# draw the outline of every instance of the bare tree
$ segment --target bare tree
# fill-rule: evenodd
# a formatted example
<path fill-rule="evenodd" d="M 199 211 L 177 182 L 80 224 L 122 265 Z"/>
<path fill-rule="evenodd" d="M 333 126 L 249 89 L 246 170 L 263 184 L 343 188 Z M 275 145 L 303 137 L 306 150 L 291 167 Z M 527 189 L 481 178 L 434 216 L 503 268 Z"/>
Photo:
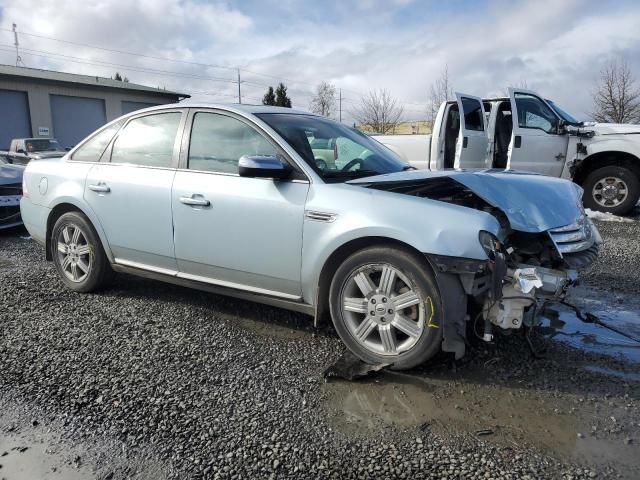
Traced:
<path fill-rule="evenodd" d="M 601 70 L 599 80 L 595 90 L 592 94 L 594 106 L 593 117 L 597 122 L 620 123 L 631 123 L 640 122 L 640 91 L 625 59 L 612 60 Z"/>
<path fill-rule="evenodd" d="M 373 90 L 361 98 L 360 103 L 354 110 L 352 114 L 360 126 L 377 133 L 385 134 L 394 129 L 398 125 L 403 114 L 403 108 L 393 96 L 384 88 L 379 90 Z"/>
<path fill-rule="evenodd" d="M 446 65 L 440 76 L 435 82 L 431 84 L 430 89 L 428 105 L 428 110 L 429 120 L 433 122 L 442 103 L 453 99 L 454 95 L 448 73 L 448 65 Z"/>
<path fill-rule="evenodd" d="M 328 117 L 331 117 L 335 110 L 336 102 L 336 87 L 330 83 L 322 81 L 316 88 L 316 92 L 310 103 L 310 110 L 315 113 Z"/>

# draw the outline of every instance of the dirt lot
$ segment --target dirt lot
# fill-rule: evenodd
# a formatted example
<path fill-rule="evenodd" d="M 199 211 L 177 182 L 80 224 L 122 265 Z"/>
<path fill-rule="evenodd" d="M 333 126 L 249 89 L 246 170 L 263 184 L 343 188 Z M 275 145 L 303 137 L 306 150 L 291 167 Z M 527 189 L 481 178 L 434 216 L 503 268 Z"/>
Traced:
<path fill-rule="evenodd" d="M 341 342 L 329 327 L 315 331 L 308 316 L 121 275 L 112 289 L 97 295 L 78 295 L 64 289 L 51 264 L 44 261 L 42 250 L 21 229 L 0 234 L 0 478 L 15 479 L 310 478 L 639 478 L 640 466 L 640 347 L 598 326 L 582 324 L 566 308 L 548 314 L 550 321 L 533 341 L 545 357 L 534 359 L 521 336 L 501 337 L 495 347 L 478 344 L 456 365 L 444 356 L 410 373 L 383 373 L 362 382 L 323 382 L 322 371 L 344 352 Z M 640 281 L 640 222 L 599 222 L 605 242 L 599 262 L 586 273 L 584 284 L 572 294 L 575 302 L 628 332 L 640 337 Z"/>

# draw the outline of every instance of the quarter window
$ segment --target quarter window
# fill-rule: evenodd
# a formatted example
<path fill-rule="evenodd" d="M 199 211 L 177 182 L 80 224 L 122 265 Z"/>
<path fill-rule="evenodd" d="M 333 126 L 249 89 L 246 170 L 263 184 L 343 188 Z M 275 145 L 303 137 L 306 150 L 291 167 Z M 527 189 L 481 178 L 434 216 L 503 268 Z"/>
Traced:
<path fill-rule="evenodd" d="M 124 123 L 124 119 L 107 127 L 95 135 L 82 145 L 72 156 L 71 160 L 79 161 L 98 162 L 108 144 Z"/>
<path fill-rule="evenodd" d="M 122 163 L 158 167 L 171 167 L 176 136 L 182 114 L 179 111 L 159 114 L 149 115 L 133 119 L 124 127 L 114 142 L 111 157 L 112 163 Z"/>
<path fill-rule="evenodd" d="M 244 155 L 263 155 L 274 156 L 278 154 L 274 146 L 252 127 L 234 118 L 218 114 L 217 113 L 195 113 L 191 135 L 188 162 L 188 169 L 225 173 L 238 174 L 238 159 Z"/>
<path fill-rule="evenodd" d="M 552 110 L 543 102 L 539 98 L 529 94 L 519 93 L 515 93 L 515 99 L 518 117 L 518 123 L 520 128 L 530 128 L 543 130 L 547 133 L 557 133 L 558 119 Z"/>

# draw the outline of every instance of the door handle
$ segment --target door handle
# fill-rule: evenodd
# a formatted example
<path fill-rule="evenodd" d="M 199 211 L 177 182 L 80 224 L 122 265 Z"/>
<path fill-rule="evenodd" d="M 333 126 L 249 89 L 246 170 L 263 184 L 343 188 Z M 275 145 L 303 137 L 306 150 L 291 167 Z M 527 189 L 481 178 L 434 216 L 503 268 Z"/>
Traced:
<path fill-rule="evenodd" d="M 110 191 L 110 187 L 103 183 L 100 183 L 96 184 L 92 184 L 88 185 L 88 188 L 93 191 L 101 193 L 109 193 Z"/>
<path fill-rule="evenodd" d="M 202 198 L 197 198 L 195 197 L 197 196 L 194 195 L 190 196 L 182 196 L 179 198 L 180 202 L 186 205 L 193 206 L 210 206 L 210 201 L 206 199 Z"/>
<path fill-rule="evenodd" d="M 462 147 L 465 148 L 467 148 L 468 142 L 468 137 L 464 136 L 466 137 L 463 137 L 463 143 Z"/>
<path fill-rule="evenodd" d="M 520 148 L 521 146 L 522 141 L 522 137 L 518 135 L 514 137 L 514 148 Z"/>

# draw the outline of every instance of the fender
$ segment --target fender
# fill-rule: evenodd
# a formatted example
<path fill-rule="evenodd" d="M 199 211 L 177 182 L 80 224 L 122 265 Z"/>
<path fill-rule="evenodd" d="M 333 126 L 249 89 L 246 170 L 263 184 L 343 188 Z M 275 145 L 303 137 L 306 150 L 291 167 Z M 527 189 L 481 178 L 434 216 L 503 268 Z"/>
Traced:
<path fill-rule="evenodd" d="M 71 205 L 84 214 L 89 220 L 98 234 L 104 250 L 110 263 L 114 263 L 114 257 L 109 245 L 106 235 L 100 222 L 97 216 L 90 206 L 84 202 L 80 202 L 77 198 L 66 196 L 56 198 L 56 201 L 50 205 L 51 211 L 47 220 L 47 224 L 51 216 L 57 207 L 64 204 Z M 50 229 L 47 229 L 46 238 L 46 248 L 48 248 L 51 233 Z"/>

